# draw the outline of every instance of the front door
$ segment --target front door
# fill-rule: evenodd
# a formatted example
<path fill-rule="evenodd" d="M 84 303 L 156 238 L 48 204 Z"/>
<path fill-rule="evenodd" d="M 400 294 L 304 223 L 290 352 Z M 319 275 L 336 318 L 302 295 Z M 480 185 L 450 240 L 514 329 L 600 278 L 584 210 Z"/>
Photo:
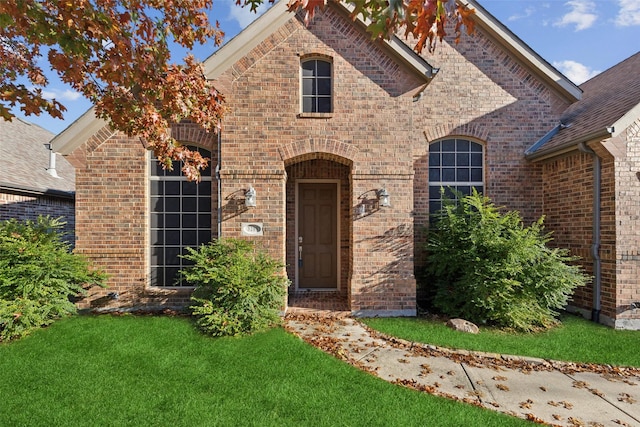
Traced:
<path fill-rule="evenodd" d="M 298 288 L 309 289 L 338 289 L 338 238 L 337 234 L 338 204 L 338 185 L 334 182 L 313 183 L 301 182 L 298 188 L 297 260 L 298 264 Z"/>

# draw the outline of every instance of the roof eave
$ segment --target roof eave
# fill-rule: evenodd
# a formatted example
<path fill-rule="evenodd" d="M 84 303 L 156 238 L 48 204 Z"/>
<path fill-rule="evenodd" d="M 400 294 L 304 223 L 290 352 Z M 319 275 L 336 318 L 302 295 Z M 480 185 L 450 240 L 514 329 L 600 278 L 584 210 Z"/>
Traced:
<path fill-rule="evenodd" d="M 266 12 L 204 61 L 205 75 L 208 79 L 216 79 L 242 58 L 277 29 L 295 16 L 295 12 L 289 12 L 287 2 L 280 0 Z M 396 36 L 392 36 L 389 40 L 383 40 L 382 43 L 394 53 L 396 57 L 426 80 L 430 80 L 435 73 L 432 66 Z M 349 5 L 339 2 L 330 3 L 336 5 L 344 14 L 350 14 L 352 10 Z M 359 18 L 355 21 L 366 29 L 367 23 Z"/>
<path fill-rule="evenodd" d="M 636 121 L 640 118 L 640 103 L 638 103 L 626 113 L 612 124 L 611 127 L 613 131 L 611 134 L 612 138 L 616 136 L 623 132 Z"/>
<path fill-rule="evenodd" d="M 94 107 L 92 107 L 59 134 L 51 140 L 52 150 L 63 155 L 69 154 L 101 129 L 108 124 L 104 119 L 96 117 Z"/>
<path fill-rule="evenodd" d="M 22 195 L 31 196 L 47 196 L 71 200 L 75 200 L 75 191 L 68 191 L 53 189 L 40 189 L 24 186 L 19 186 L 6 183 L 0 182 L 0 192 L 5 192 Z"/>
<path fill-rule="evenodd" d="M 476 23 L 494 37 L 505 42 L 505 46 L 512 54 L 535 70 L 539 70 L 539 75 L 546 81 L 554 86 L 562 94 L 572 101 L 580 100 L 582 96 L 582 90 L 545 60 L 518 37 L 474 0 L 458 0 L 461 4 L 473 9 L 475 9 Z"/>
<path fill-rule="evenodd" d="M 547 150 L 538 150 L 529 153 L 525 153 L 525 158 L 530 161 L 537 162 L 561 155 L 578 149 L 578 146 L 582 143 L 587 143 L 593 141 L 600 141 L 604 139 L 612 137 L 611 127 L 605 127 L 589 134 L 584 135 Z"/>
<path fill-rule="evenodd" d="M 280 0 L 243 30 L 204 61 L 204 74 L 209 79 L 216 79 L 270 35 L 296 14 L 288 11 L 288 6 L 286 1 Z"/>

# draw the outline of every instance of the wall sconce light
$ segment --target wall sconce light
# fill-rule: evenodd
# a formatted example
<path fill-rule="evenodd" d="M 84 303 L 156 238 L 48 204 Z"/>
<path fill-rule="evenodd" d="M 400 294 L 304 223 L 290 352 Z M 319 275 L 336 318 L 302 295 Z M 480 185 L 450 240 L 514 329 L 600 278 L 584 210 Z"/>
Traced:
<path fill-rule="evenodd" d="M 384 187 L 376 191 L 376 194 L 378 198 L 380 208 L 381 207 L 390 207 L 390 195 Z"/>
<path fill-rule="evenodd" d="M 245 192 L 245 207 L 249 208 L 252 207 L 256 207 L 256 190 L 250 185 L 248 189 Z"/>

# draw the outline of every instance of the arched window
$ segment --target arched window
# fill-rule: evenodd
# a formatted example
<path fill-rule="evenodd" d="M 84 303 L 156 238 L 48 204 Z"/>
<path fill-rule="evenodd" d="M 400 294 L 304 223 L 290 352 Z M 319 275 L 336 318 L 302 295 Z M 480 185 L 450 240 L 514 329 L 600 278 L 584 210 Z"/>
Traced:
<path fill-rule="evenodd" d="M 442 198 L 441 187 L 445 190 L 444 198 L 455 199 L 453 189 L 464 195 L 470 195 L 473 187 L 480 193 L 484 192 L 483 145 L 463 138 L 455 138 L 432 142 L 429 147 L 429 210 L 432 215 L 442 208 Z"/>
<path fill-rule="evenodd" d="M 155 157 L 150 156 L 150 251 L 151 285 L 162 287 L 184 286 L 185 284 L 179 281 L 178 271 L 189 263 L 178 256 L 186 253 L 186 247 L 195 247 L 210 242 L 212 217 L 211 212 L 211 168 L 202 171 L 200 183 L 189 182 L 181 171 L 181 166 L 175 162 L 172 171 L 164 170 Z M 203 157 L 211 158 L 211 152 L 194 147 L 188 148 L 199 151 Z"/>
<path fill-rule="evenodd" d="M 302 69 L 302 113 L 328 113 L 332 112 L 332 65 L 329 61 L 318 59 L 309 59 L 303 61 L 301 65 Z"/>

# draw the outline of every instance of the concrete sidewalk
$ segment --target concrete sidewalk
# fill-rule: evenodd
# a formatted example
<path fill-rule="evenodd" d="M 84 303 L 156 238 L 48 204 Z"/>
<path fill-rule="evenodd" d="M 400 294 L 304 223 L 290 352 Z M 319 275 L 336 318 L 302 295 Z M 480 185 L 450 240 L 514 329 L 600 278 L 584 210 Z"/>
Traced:
<path fill-rule="evenodd" d="M 561 426 L 640 426 L 640 369 L 625 369 L 596 365 L 584 365 L 502 355 L 450 350 L 433 346 L 409 342 L 386 336 L 370 330 L 353 318 L 298 314 L 287 316 L 285 321 L 287 329 L 309 343 L 385 380 L 440 396 L 458 400 L 534 421 Z"/>

